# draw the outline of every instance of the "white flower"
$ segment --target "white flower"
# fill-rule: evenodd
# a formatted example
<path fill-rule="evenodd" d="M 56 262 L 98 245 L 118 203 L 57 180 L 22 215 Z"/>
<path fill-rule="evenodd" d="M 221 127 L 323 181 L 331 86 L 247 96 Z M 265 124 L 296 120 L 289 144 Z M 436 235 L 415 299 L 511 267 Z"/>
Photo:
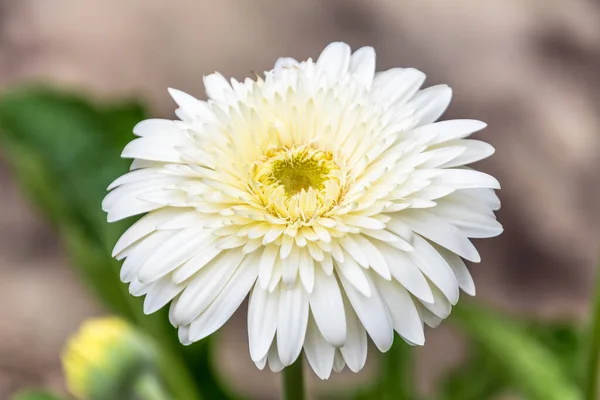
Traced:
<path fill-rule="evenodd" d="M 493 190 L 500 188 L 496 178 L 463 166 L 492 155 L 490 144 L 465 138 L 487 125 L 476 120 L 454 120 L 434 123 L 449 105 L 452 90 L 444 84 L 420 90 L 426 75 L 413 68 L 395 68 L 375 74 L 375 50 L 366 46 L 353 53 L 345 43 L 331 43 L 315 62 L 281 58 L 263 78 L 228 81 L 217 72 L 204 78 L 208 101 L 202 101 L 176 90 L 169 90 L 177 105 L 179 121 L 147 119 L 133 129 L 138 137 L 124 148 L 123 157 L 133 158 L 132 171 L 116 180 L 102 204 L 110 222 L 147 212 L 115 245 L 114 257 L 125 260 L 120 275 L 134 296 L 146 295 L 143 311 L 151 314 L 171 301 L 170 318 L 184 344 L 200 340 L 220 328 L 249 294 L 248 327 L 250 356 L 261 370 L 267 362 L 274 372 L 294 362 L 303 350 L 316 374 L 323 379 L 347 366 L 356 373 L 364 366 L 367 354 L 367 335 L 383 353 L 391 347 L 395 331 L 409 344 L 424 344 L 423 322 L 432 327 L 448 316 L 459 297 L 459 288 L 473 296 L 475 287 L 462 258 L 477 263 L 481 258 L 469 238 L 493 237 L 503 230 L 492 212 L 501 206 Z"/>

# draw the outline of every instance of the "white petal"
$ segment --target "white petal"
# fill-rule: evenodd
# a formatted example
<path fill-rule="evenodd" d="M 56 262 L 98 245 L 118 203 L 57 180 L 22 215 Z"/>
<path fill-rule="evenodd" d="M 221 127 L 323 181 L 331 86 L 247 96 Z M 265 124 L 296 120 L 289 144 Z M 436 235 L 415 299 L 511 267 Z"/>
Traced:
<path fill-rule="evenodd" d="M 499 209 L 501 204 L 499 199 L 497 195 L 494 190 L 486 189 L 469 189 L 471 190 L 466 190 L 456 193 L 457 198 L 460 195 L 471 198 L 484 204 L 491 209 L 495 211 Z"/>
<path fill-rule="evenodd" d="M 150 168 L 145 168 L 131 171 L 121 176 L 112 182 L 107 188 L 109 191 L 121 186 L 128 184 L 133 184 L 142 182 L 150 180 L 154 178 L 164 178 L 165 170 L 164 168 L 148 167 Z"/>
<path fill-rule="evenodd" d="M 326 341 L 334 347 L 339 347 L 343 346 L 346 340 L 346 321 L 343 300 L 339 285 L 335 276 L 326 274 L 320 268 L 316 268 L 315 273 L 315 285 L 313 291 L 310 296 L 310 306 L 315 322 Z"/>
<path fill-rule="evenodd" d="M 328 379 L 331 373 L 333 367 L 335 351 L 334 347 L 327 343 L 319 331 L 314 321 L 311 316 L 308 322 L 306 338 L 304 345 L 304 351 L 310 365 L 318 377 L 322 379 Z"/>
<path fill-rule="evenodd" d="M 128 247 L 145 236 L 155 231 L 158 225 L 186 211 L 185 209 L 179 208 L 165 207 L 165 208 L 152 212 L 139 219 L 129 228 L 125 232 L 119 239 L 113 250 L 112 256 L 119 259 L 119 254 Z"/>
<path fill-rule="evenodd" d="M 448 317 L 451 312 L 452 306 L 445 295 L 438 289 L 434 286 L 432 286 L 432 290 L 434 297 L 434 303 L 425 303 L 421 302 L 421 305 L 431 312 L 439 318 L 444 319 Z"/>
<path fill-rule="evenodd" d="M 271 293 L 262 289 L 256 284 L 250 296 L 247 321 L 248 325 L 249 347 L 252 360 L 256 362 L 261 359 L 266 355 L 270 348 L 274 338 L 277 326 L 279 302 L 279 291 L 275 291 Z"/>
<path fill-rule="evenodd" d="M 461 231 L 453 225 L 429 212 L 425 210 L 407 210 L 401 214 L 403 219 L 418 234 L 442 246 L 468 260 L 474 262 L 480 262 L 481 258 L 475 247 Z"/>
<path fill-rule="evenodd" d="M 133 129 L 133 133 L 137 136 L 143 137 L 146 136 L 160 136 L 181 135 L 182 131 L 180 127 L 175 123 L 175 121 L 163 119 L 148 119 L 140 122 L 135 125 Z"/>
<path fill-rule="evenodd" d="M 370 286 L 371 296 L 367 297 L 360 292 L 342 276 L 340 279 L 350 302 L 353 308 L 372 340 L 380 351 L 385 352 L 390 348 L 393 342 L 393 332 L 392 322 L 386 306 L 381 297 L 377 289 L 376 289 L 368 276 L 367 277 Z"/>
<path fill-rule="evenodd" d="M 376 243 L 377 247 L 386 260 L 392 276 L 401 284 L 413 295 L 423 301 L 428 302 L 433 302 L 434 300 L 429 284 L 415 263 L 409 258 L 405 252 L 382 243 Z"/>
<path fill-rule="evenodd" d="M 406 241 L 410 243 L 414 235 L 412 231 L 409 226 L 402 221 L 401 218 L 392 218 L 386 225 L 387 229 L 392 232 Z M 400 215 L 398 214 L 392 214 L 395 215 Z"/>
<path fill-rule="evenodd" d="M 354 372 L 358 372 L 364 367 L 367 356 L 367 335 L 364 327 L 360 321 L 347 298 L 344 298 L 345 313 L 347 322 L 347 336 L 345 345 L 339 349 L 340 350 L 350 370 Z"/>
<path fill-rule="evenodd" d="M 201 247 L 195 256 L 190 259 L 173 272 L 172 278 L 174 282 L 179 283 L 187 280 L 207 265 L 219 255 L 223 252 L 218 246 L 215 237 L 214 240 L 205 242 L 203 247 Z"/>
<path fill-rule="evenodd" d="M 263 240 L 263 244 L 266 245 L 273 242 L 274 241 L 282 234 L 285 229 L 285 225 L 276 225 L 271 227 L 269 231 L 264 235 Z"/>
<path fill-rule="evenodd" d="M 358 215 L 350 214 L 344 215 L 344 222 L 346 225 L 360 227 L 358 228 L 373 229 L 385 229 L 385 224 L 377 219 Z"/>
<path fill-rule="evenodd" d="M 466 189 L 483 188 L 500 189 L 500 184 L 495 178 L 490 175 L 478 171 L 466 169 L 445 169 L 440 176 L 434 179 L 441 185 L 453 187 L 456 189 Z"/>
<path fill-rule="evenodd" d="M 372 242 L 374 242 L 373 239 L 386 243 L 400 250 L 407 251 L 413 251 L 414 249 L 406 240 L 391 232 L 387 230 L 362 230 L 361 232 L 366 235 L 370 237 Z"/>
<path fill-rule="evenodd" d="M 145 314 L 150 314 L 155 312 L 164 306 L 183 290 L 184 286 L 173 283 L 169 277 L 165 277 L 152 283 L 148 288 L 144 301 L 143 310 Z"/>
<path fill-rule="evenodd" d="M 216 122 L 217 118 L 216 117 L 206 102 L 199 100 L 188 94 L 177 89 L 169 88 L 168 90 L 170 95 L 178 105 L 180 107 L 176 113 L 182 120 L 192 120 L 199 119 L 203 122 Z"/>
<path fill-rule="evenodd" d="M 256 280 L 258 272 L 258 255 L 254 253 L 245 258 L 227 284 L 221 292 L 206 310 L 191 323 L 189 336 L 191 340 L 198 341 L 211 334 L 221 327 L 233 314 L 237 310 Z"/>
<path fill-rule="evenodd" d="M 368 267 L 368 263 L 367 259 L 354 239 L 351 235 L 345 235 L 338 241 L 350 257 L 351 257 L 363 267 Z"/>
<path fill-rule="evenodd" d="M 429 143 L 430 145 L 447 142 L 453 140 L 465 138 L 474 133 L 483 129 L 488 125 L 483 122 L 474 120 L 462 119 L 464 120 L 454 120 L 442 121 L 418 127 L 411 132 L 411 135 L 418 137 L 428 137 L 433 135 L 434 139 Z"/>
<path fill-rule="evenodd" d="M 494 147 L 487 143 L 476 140 L 460 140 L 453 142 L 449 142 L 448 145 L 457 146 L 461 146 L 466 150 L 458 156 L 440 166 L 443 168 L 450 168 L 470 164 L 484 159 L 494 154 L 495 150 Z"/>
<path fill-rule="evenodd" d="M 351 58 L 349 71 L 352 73 L 356 81 L 366 86 L 370 86 L 375 73 L 375 67 L 376 57 L 374 49 L 371 47 L 366 46 L 359 49 L 352 54 Z"/>
<path fill-rule="evenodd" d="M 192 344 L 192 342 L 189 338 L 189 326 L 180 326 L 178 329 L 178 337 L 180 342 L 185 346 Z"/>
<path fill-rule="evenodd" d="M 321 267 L 325 273 L 325 274 L 330 275 L 333 273 L 333 260 L 330 254 L 329 253 L 325 253 L 323 259 L 321 263 Z"/>
<path fill-rule="evenodd" d="M 450 164 L 462 154 L 466 151 L 466 148 L 458 145 L 453 145 L 455 146 L 450 146 L 429 150 L 425 153 L 421 153 L 421 156 L 425 157 L 429 157 L 428 160 L 419 165 L 420 168 L 434 168 L 443 167 Z"/>
<path fill-rule="evenodd" d="M 415 116 L 418 120 L 420 125 L 427 125 L 437 120 L 446 110 L 451 100 L 452 94 L 451 88 L 446 85 L 436 85 L 420 91 L 416 93 L 409 103 L 412 106 L 416 108 Z"/>
<path fill-rule="evenodd" d="M 199 273 L 192 280 L 180 296 L 179 300 L 175 305 L 174 315 L 179 325 L 189 324 L 211 304 L 229 280 L 238 267 L 245 255 L 237 250 L 230 250 L 222 253 L 208 265 L 201 269 Z"/>
<path fill-rule="evenodd" d="M 204 82 L 206 94 L 208 98 L 219 101 L 227 101 L 227 95 L 233 93 L 230 83 L 220 74 L 215 72 L 204 77 Z"/>
<path fill-rule="evenodd" d="M 154 161 L 150 161 L 142 159 L 134 159 L 131 163 L 130 167 L 130 171 L 131 171 L 143 168 L 160 168 L 164 167 L 164 163 L 162 162 Z"/>
<path fill-rule="evenodd" d="M 413 68 L 393 68 L 386 71 L 378 72 L 375 76 L 372 88 L 372 95 L 376 101 L 385 104 L 395 103 L 401 105 L 410 99 L 418 90 L 425 80 L 425 74 Z"/>
<path fill-rule="evenodd" d="M 154 249 L 153 253 L 144 263 L 138 273 L 138 279 L 142 282 L 151 282 L 169 273 L 188 260 L 203 248 L 204 243 L 208 241 L 212 241 L 211 231 L 200 226 L 184 229 L 174 234 L 167 240 Z"/>
<path fill-rule="evenodd" d="M 282 268 L 283 263 L 281 259 L 277 258 L 272 271 L 271 278 L 269 285 L 267 289 L 270 293 L 277 289 L 277 291 L 280 284 L 282 276 L 282 274 L 283 266 Z"/>
<path fill-rule="evenodd" d="M 313 225 L 313 229 L 315 233 L 322 241 L 327 242 L 327 243 L 331 241 L 331 237 L 327 229 L 322 226 L 318 224 Z"/>
<path fill-rule="evenodd" d="M 459 296 L 459 290 L 457 280 L 449 266 L 442 256 L 424 239 L 415 235 L 414 242 L 415 251 L 409 255 L 423 273 L 433 284 L 439 288 L 452 304 L 456 304 Z"/>
<path fill-rule="evenodd" d="M 436 246 L 437 251 L 442 255 L 452 270 L 456 278 L 460 288 L 466 293 L 474 297 L 476 293 L 475 285 L 472 277 L 470 273 L 462 259 L 458 256 L 445 249 Z"/>
<path fill-rule="evenodd" d="M 317 66 L 325 72 L 328 77 L 333 78 L 337 78 L 346 72 L 347 72 L 350 64 L 351 49 L 346 43 L 338 42 L 333 42 L 324 49 L 317 60 Z"/>
<path fill-rule="evenodd" d="M 154 136 L 136 138 L 127 144 L 121 153 L 121 157 L 126 158 L 134 158 L 152 161 L 168 162 L 177 163 L 181 162 L 181 153 L 176 148 L 176 146 L 185 146 L 190 144 L 185 138 Z"/>
<path fill-rule="evenodd" d="M 374 245 L 367 239 L 363 235 L 358 235 L 355 239 L 357 243 L 361 248 L 362 253 L 366 255 L 368 262 L 369 266 L 378 274 L 383 278 L 387 280 L 391 280 L 391 274 L 386 261 L 375 245 Z"/>
<path fill-rule="evenodd" d="M 132 280 L 129 286 L 129 292 L 132 296 L 137 297 L 141 296 L 146 294 L 150 284 L 145 284 L 141 283 L 135 279 L 133 280 Z"/>
<path fill-rule="evenodd" d="M 432 328 L 437 328 L 443 320 L 443 318 L 438 317 L 430 311 L 422 304 L 416 304 L 420 316 L 424 323 L 428 326 Z"/>
<path fill-rule="evenodd" d="M 107 212 L 107 222 L 114 222 L 133 216 L 152 211 L 159 209 L 165 206 L 165 205 L 135 198 L 128 198 L 119 202 L 109 209 L 105 209 Z"/>
<path fill-rule="evenodd" d="M 278 59 L 277 60 L 273 69 L 275 74 L 279 73 L 282 69 L 291 68 L 299 65 L 299 62 L 293 58 L 289 57 L 282 57 Z"/>
<path fill-rule="evenodd" d="M 371 289 L 365 272 L 352 257 L 348 255 L 343 262 L 336 261 L 335 266 L 339 274 L 349 281 L 349 283 L 367 297 L 371 295 Z"/>
<path fill-rule="evenodd" d="M 120 277 L 123 282 L 131 282 L 137 274 L 145 260 L 152 255 L 156 247 L 172 236 L 176 232 L 170 231 L 159 231 L 151 234 L 143 240 L 133 246 L 127 257 L 123 263 L 120 273 Z"/>
<path fill-rule="evenodd" d="M 312 242 L 308 242 L 307 244 L 307 248 L 311 256 L 316 262 L 320 262 L 324 261 L 325 255 L 322 249 L 317 245 Z"/>
<path fill-rule="evenodd" d="M 276 344 L 274 343 L 269 350 L 268 355 L 268 359 L 269 367 L 272 372 L 280 372 L 285 366 L 281 361 L 278 353 Z"/>
<path fill-rule="evenodd" d="M 338 373 L 342 372 L 346 365 L 346 363 L 340 349 L 336 349 L 335 352 L 334 359 L 333 370 Z"/>
<path fill-rule="evenodd" d="M 284 366 L 290 366 L 297 358 L 301 351 L 305 337 L 309 311 L 309 305 L 306 293 L 298 282 L 293 288 L 289 289 L 281 287 L 280 292 L 277 331 L 277 346 L 279 357 Z"/>
<path fill-rule="evenodd" d="M 292 246 L 289 254 L 286 258 L 282 260 L 282 281 L 287 288 L 291 288 L 294 284 L 298 275 L 299 266 L 300 260 L 300 249 L 296 246 Z M 280 253 L 280 258 L 282 258 L 281 255 L 281 250 Z"/>
<path fill-rule="evenodd" d="M 308 251 L 303 249 L 300 253 L 299 266 L 299 273 L 300 279 L 304 288 L 309 295 L 313 290 L 315 283 L 315 268 L 314 261 L 308 253 Z"/>
<path fill-rule="evenodd" d="M 264 249 L 259 262 L 259 283 L 262 289 L 266 289 L 270 281 L 271 275 L 274 268 L 275 262 L 279 249 L 276 245 L 267 245 Z"/>
<path fill-rule="evenodd" d="M 429 211 L 447 220 L 461 230 L 467 237 L 478 238 L 484 238 L 496 236 L 503 231 L 502 225 L 496 220 L 491 208 L 480 201 L 466 194 L 477 190 L 489 190 L 487 189 L 469 189 L 456 192 L 440 201 L 437 206 Z"/>
<path fill-rule="evenodd" d="M 386 281 L 382 279 L 375 279 L 375 282 L 388 308 L 395 331 L 405 339 L 417 345 L 423 345 L 425 341 L 422 322 L 416 308 L 410 295 L 399 283 Z"/>
<path fill-rule="evenodd" d="M 294 238 L 290 236 L 286 235 L 285 234 L 282 238 L 281 242 L 280 251 L 280 258 L 283 259 L 287 258 L 290 254 L 294 252 L 294 251 L 298 247 L 294 245 Z"/>

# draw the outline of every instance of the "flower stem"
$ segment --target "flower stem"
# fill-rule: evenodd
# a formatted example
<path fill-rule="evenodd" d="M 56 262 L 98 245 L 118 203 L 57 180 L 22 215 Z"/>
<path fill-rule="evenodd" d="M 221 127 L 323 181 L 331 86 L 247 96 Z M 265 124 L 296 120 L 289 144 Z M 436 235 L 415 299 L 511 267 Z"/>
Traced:
<path fill-rule="evenodd" d="M 302 355 L 294 363 L 283 370 L 282 375 L 282 382 L 283 400 L 305 400 L 305 392 L 303 370 Z"/>
<path fill-rule="evenodd" d="M 593 312 L 590 326 L 589 341 L 589 347 L 587 353 L 587 373 L 584 385 L 585 399 L 588 400 L 596 400 L 598 395 L 600 360 L 600 266 L 599 264 L 597 275 L 594 296 L 595 298 L 592 312 Z"/>
<path fill-rule="evenodd" d="M 380 378 L 377 398 L 383 400 L 387 399 L 400 400 L 410 400 L 415 398 L 411 384 L 414 380 L 412 376 L 411 360 L 412 350 L 397 334 L 393 345 L 388 352 L 382 355 L 382 370 L 380 374 Z"/>

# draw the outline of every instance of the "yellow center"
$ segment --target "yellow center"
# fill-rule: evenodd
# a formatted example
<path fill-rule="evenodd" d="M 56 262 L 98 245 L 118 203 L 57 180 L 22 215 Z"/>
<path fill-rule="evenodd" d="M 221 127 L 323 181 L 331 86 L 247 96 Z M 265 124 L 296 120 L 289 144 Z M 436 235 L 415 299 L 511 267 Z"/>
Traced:
<path fill-rule="evenodd" d="M 331 171 L 339 168 L 332 159 L 331 153 L 318 150 L 314 150 L 307 147 L 300 147 L 300 148 L 289 150 L 276 150 L 275 153 L 263 166 L 270 170 L 265 183 L 282 185 L 287 196 L 291 196 L 298 193 L 303 190 L 308 191 L 310 187 L 316 190 L 322 190 L 324 186 L 324 182 L 328 179 Z"/>
<path fill-rule="evenodd" d="M 293 221 L 307 221 L 328 211 L 338 202 L 343 186 L 343 174 L 332 153 L 307 146 L 292 147 L 270 147 L 261 158 L 252 165 L 253 192 L 258 196 L 260 200 L 274 215 Z"/>

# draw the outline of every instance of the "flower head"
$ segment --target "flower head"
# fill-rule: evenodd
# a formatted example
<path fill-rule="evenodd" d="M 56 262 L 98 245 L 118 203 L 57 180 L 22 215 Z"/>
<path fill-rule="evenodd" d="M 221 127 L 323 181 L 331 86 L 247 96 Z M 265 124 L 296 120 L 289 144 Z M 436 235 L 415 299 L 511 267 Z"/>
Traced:
<path fill-rule="evenodd" d="M 67 385 L 71 393 L 79 399 L 103 399 L 116 398 L 133 389 L 136 378 L 149 371 L 154 356 L 150 343 L 124 320 L 116 317 L 105 317 L 90 320 L 85 322 L 78 333 L 70 339 L 62 355 L 62 359 Z"/>
<path fill-rule="evenodd" d="M 375 74 L 375 51 L 367 46 L 352 53 L 345 43 L 331 43 L 314 62 L 281 58 L 263 78 L 228 81 L 217 72 L 204 78 L 208 101 L 202 101 L 176 90 L 169 90 L 178 105 L 177 120 L 144 120 L 133 129 L 138 138 L 127 145 L 122 156 L 133 158 L 132 171 L 113 182 L 103 204 L 110 222 L 146 212 L 115 245 L 114 256 L 124 260 L 121 276 L 133 295 L 145 295 L 145 312 L 152 313 L 171 301 L 170 318 L 184 345 L 201 339 L 220 328 L 249 294 L 248 324 L 250 356 L 260 369 L 268 362 L 274 372 L 294 362 L 303 349 L 316 374 L 323 379 L 347 366 L 354 372 L 364 367 L 368 336 L 381 352 L 390 349 L 395 331 L 410 344 L 424 344 L 423 322 L 433 327 L 448 316 L 459 295 L 459 289 L 474 295 L 474 284 L 462 259 L 478 262 L 480 257 L 469 239 L 496 236 L 503 230 L 492 213 L 499 208 L 497 179 L 464 166 L 492 155 L 490 144 L 464 138 L 486 126 L 475 120 L 456 120 L 434 123 L 449 105 L 452 90 L 444 84 L 420 90 L 426 76 L 416 69 L 395 68 Z"/>

